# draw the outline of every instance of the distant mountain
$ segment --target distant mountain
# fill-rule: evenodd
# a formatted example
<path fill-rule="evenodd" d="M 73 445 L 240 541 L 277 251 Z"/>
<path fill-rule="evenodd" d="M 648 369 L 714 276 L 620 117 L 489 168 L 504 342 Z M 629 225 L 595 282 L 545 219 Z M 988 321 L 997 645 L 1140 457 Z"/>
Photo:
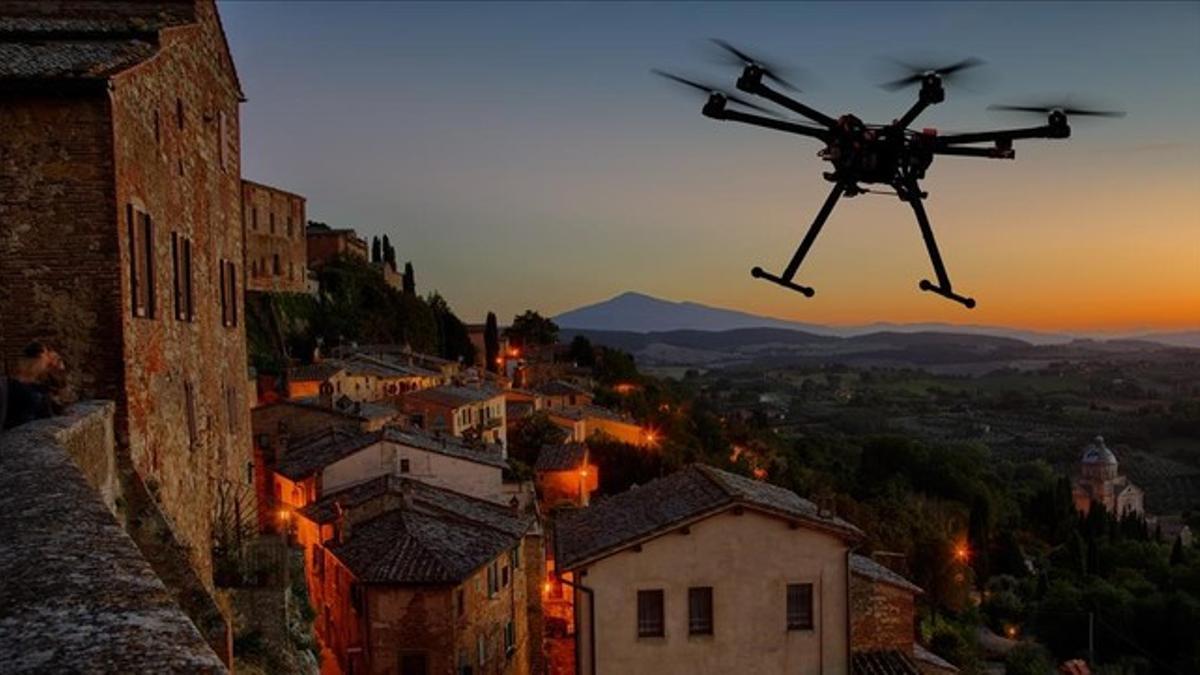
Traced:
<path fill-rule="evenodd" d="M 905 324 L 878 323 L 860 326 L 842 327 L 807 323 L 757 315 L 735 310 L 713 307 L 693 302 L 674 302 L 635 292 L 627 292 L 610 299 L 561 313 L 553 319 L 560 327 L 582 331 L 624 331 L 638 333 L 678 331 L 727 331 L 751 328 L 770 328 L 804 332 L 816 336 L 850 337 L 882 332 L 901 333 L 949 332 L 966 335 L 981 335 L 1013 338 L 1034 344 L 1062 344 L 1070 341 L 1076 336 L 987 326 L 958 325 L 939 323 Z M 1195 337 L 1200 342 L 1200 333 Z"/>

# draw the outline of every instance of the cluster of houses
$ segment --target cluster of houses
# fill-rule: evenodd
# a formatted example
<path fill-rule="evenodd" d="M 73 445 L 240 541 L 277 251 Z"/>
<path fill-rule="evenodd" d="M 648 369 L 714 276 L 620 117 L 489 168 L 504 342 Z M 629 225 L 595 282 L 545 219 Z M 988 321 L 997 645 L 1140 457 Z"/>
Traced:
<path fill-rule="evenodd" d="M 503 346 L 498 372 L 417 353 L 398 345 L 352 346 L 310 364 L 291 366 L 281 381 L 265 387 L 247 368 L 245 293 L 315 292 L 313 271 L 337 256 L 369 257 L 367 243 L 353 231 L 308 223 L 304 196 L 241 178 L 239 106 L 245 99 L 213 0 L 50 2 L 0 1 L 0 79 L 5 89 L 0 146 L 5 235 L 0 241 L 0 286 L 20 292 L 0 294 L 0 354 L 10 361 L 33 339 L 53 342 L 68 363 L 68 386 L 82 398 L 112 399 L 120 482 L 96 488 L 225 664 L 233 666 L 232 620 L 213 573 L 221 495 L 244 491 L 261 536 L 283 539 L 300 551 L 325 672 L 428 674 L 653 672 L 874 673 L 952 672 L 953 667 L 914 644 L 913 598 L 921 590 L 855 550 L 862 534 L 851 524 L 782 488 L 698 464 L 621 494 L 597 498 L 598 470 L 589 442 L 601 435 L 655 452 L 659 439 L 628 416 L 595 405 L 588 381 L 564 376 L 550 361 Z M 532 482 L 511 477 L 507 455 L 509 429 L 540 413 L 565 431 L 566 441 L 538 453 Z"/>

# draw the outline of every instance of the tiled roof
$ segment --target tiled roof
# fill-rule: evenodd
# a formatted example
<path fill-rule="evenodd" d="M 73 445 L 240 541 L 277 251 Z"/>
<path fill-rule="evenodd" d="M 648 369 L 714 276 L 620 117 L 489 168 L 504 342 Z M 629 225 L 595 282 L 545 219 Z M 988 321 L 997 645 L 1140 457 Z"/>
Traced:
<path fill-rule="evenodd" d="M 576 469 L 582 466 L 587 457 L 587 446 L 581 443 L 565 443 L 567 444 L 546 445 L 541 448 L 534 466 L 535 471 L 559 471 Z"/>
<path fill-rule="evenodd" d="M 943 670 L 957 672 L 959 669 L 951 663 L 947 661 L 918 643 L 914 643 L 913 648 L 914 651 L 913 656 L 916 661 L 929 664 Z"/>
<path fill-rule="evenodd" d="M 416 401 L 430 403 L 436 405 L 455 408 L 474 403 L 486 401 L 501 395 L 501 392 L 489 387 L 474 388 L 454 385 L 445 385 L 416 391 L 405 394 L 406 399 Z"/>
<path fill-rule="evenodd" d="M 850 558 L 850 566 L 852 573 L 880 582 L 889 584 L 914 593 L 924 593 L 922 589 L 894 571 L 866 556 L 852 554 Z"/>
<path fill-rule="evenodd" d="M 344 509 L 349 510 L 388 494 L 402 495 L 406 492 L 411 505 L 433 514 L 439 513 L 453 516 L 518 536 L 527 531 L 530 525 L 530 517 L 515 514 L 509 506 L 474 497 L 409 478 L 392 475 L 385 475 L 329 494 L 299 511 L 302 515 L 319 524 L 331 523 L 336 520 L 335 504 L 340 503 Z"/>
<path fill-rule="evenodd" d="M 316 432 L 304 437 L 290 440 L 286 451 L 276 466 L 276 472 L 292 480 L 298 480 L 309 476 L 329 465 L 357 451 L 380 441 L 382 437 L 382 431 L 365 432 L 339 427 L 334 427 L 329 429 Z"/>
<path fill-rule="evenodd" d="M 325 360 L 318 363 L 298 366 L 289 369 L 287 376 L 290 381 L 325 381 L 346 368 L 338 360 Z"/>
<path fill-rule="evenodd" d="M 329 518 L 334 510 L 333 503 L 341 500 L 343 507 L 360 504 L 389 492 L 402 494 L 404 500 L 401 506 L 368 520 L 352 524 L 347 542 L 332 545 L 329 550 L 342 561 L 360 582 L 392 584 L 444 584 L 461 582 L 482 566 L 514 547 L 533 524 L 533 518 L 513 512 L 510 508 L 409 479 L 385 477 L 336 493 L 305 510 L 317 517 Z"/>
<path fill-rule="evenodd" d="M 862 531 L 840 518 L 820 514 L 816 505 L 785 489 L 701 464 L 694 464 L 670 475 L 595 503 L 589 508 L 563 515 L 556 525 L 557 558 L 562 569 L 570 569 L 621 548 L 651 537 L 680 524 L 739 504 L 797 519 L 847 538 L 858 539 Z"/>
<path fill-rule="evenodd" d="M 852 653 L 851 675 L 922 675 L 912 657 L 900 650 L 880 650 L 863 652 L 857 651 Z"/>
<path fill-rule="evenodd" d="M 193 6 L 187 3 L 94 2 L 69 4 L 10 1 L 0 6 L 0 79 L 29 81 L 50 80 L 102 80 L 151 57 L 157 50 L 157 33 L 162 28 L 191 23 L 196 20 Z"/>
<path fill-rule="evenodd" d="M 591 395 L 587 390 L 567 382 L 559 380 L 556 380 L 536 386 L 534 389 L 537 393 L 548 396 L 568 396 L 573 394 L 578 395 L 580 394 Z"/>
<path fill-rule="evenodd" d="M 578 421 L 590 418 L 597 419 L 602 419 L 636 425 L 636 421 L 630 417 L 619 412 L 595 405 L 585 405 L 581 406 L 567 406 L 548 410 L 549 414 L 560 417 Z"/>
<path fill-rule="evenodd" d="M 429 377 L 441 377 L 441 372 L 410 363 L 407 363 L 400 359 L 383 355 L 379 356 L 373 356 L 365 354 L 355 354 L 343 360 L 351 372 L 359 372 L 359 368 L 366 372 L 382 377 L 412 376 Z"/>
<path fill-rule="evenodd" d="M 334 401 L 333 407 L 329 407 L 322 404 L 319 396 L 296 399 L 291 399 L 287 402 L 315 409 L 319 409 L 342 414 L 362 420 L 394 419 L 401 412 L 393 406 L 383 402 L 358 402 L 344 395 Z"/>
<path fill-rule="evenodd" d="M 389 427 L 385 431 L 387 440 L 404 445 L 500 468 L 506 468 L 507 464 L 498 445 L 480 447 L 467 444 L 459 438 L 442 434 L 435 434 L 417 429 L 402 429 Z"/>
<path fill-rule="evenodd" d="M 461 439 L 445 436 L 436 436 L 419 430 L 388 427 L 379 431 L 365 432 L 342 428 L 333 428 L 317 432 L 303 438 L 292 440 L 276 468 L 278 473 L 292 480 L 298 480 L 311 475 L 337 461 L 373 444 L 386 441 L 499 468 L 508 466 L 496 447 L 476 447 L 465 444 Z"/>

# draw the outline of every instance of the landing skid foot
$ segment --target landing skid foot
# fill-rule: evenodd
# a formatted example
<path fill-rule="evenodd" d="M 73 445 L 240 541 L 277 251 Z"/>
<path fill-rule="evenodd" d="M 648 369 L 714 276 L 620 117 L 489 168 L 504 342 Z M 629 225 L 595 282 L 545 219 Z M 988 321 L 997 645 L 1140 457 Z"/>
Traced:
<path fill-rule="evenodd" d="M 806 297 L 812 297 L 815 292 L 813 288 L 793 283 L 790 279 L 784 279 L 778 276 L 772 275 L 761 268 L 756 266 L 751 271 L 751 277 L 758 279 L 762 279 L 783 287 L 800 293 Z"/>
<path fill-rule="evenodd" d="M 976 302 L 973 298 L 960 295 L 954 292 L 950 289 L 937 286 L 928 280 L 922 280 L 919 284 L 920 290 L 936 294 L 955 302 L 959 303 L 970 309 L 975 308 Z"/>

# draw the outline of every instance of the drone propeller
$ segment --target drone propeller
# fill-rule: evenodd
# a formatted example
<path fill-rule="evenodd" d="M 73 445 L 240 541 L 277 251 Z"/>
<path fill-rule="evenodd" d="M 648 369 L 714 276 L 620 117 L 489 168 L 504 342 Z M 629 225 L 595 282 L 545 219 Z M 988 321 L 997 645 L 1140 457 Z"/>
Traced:
<path fill-rule="evenodd" d="M 1003 105 L 996 104 L 988 106 L 988 110 L 1010 111 L 1049 114 L 1057 111 L 1069 116 L 1084 116 L 1117 118 L 1124 117 L 1126 113 L 1122 111 L 1096 110 L 1072 107 L 1068 104 L 1024 105 Z"/>
<path fill-rule="evenodd" d="M 800 92 L 799 88 L 779 74 L 786 70 L 777 65 L 773 65 L 761 59 L 753 57 L 724 40 L 717 38 L 710 38 L 712 42 L 725 52 L 723 56 L 724 60 L 737 66 L 756 66 L 767 78 L 784 87 L 793 91 Z"/>
<path fill-rule="evenodd" d="M 717 94 L 723 97 L 728 101 L 769 115 L 775 115 L 774 111 L 746 100 L 717 87 L 692 80 L 657 69 L 652 69 L 651 72 L 659 76 L 710 95 Z"/>
<path fill-rule="evenodd" d="M 920 83 L 930 75 L 938 75 L 945 84 L 958 77 L 962 71 L 985 64 L 981 59 L 970 57 L 948 65 L 939 67 L 908 63 L 892 59 L 893 63 L 909 73 L 898 79 L 883 83 L 878 86 L 891 91 L 896 91 Z"/>

